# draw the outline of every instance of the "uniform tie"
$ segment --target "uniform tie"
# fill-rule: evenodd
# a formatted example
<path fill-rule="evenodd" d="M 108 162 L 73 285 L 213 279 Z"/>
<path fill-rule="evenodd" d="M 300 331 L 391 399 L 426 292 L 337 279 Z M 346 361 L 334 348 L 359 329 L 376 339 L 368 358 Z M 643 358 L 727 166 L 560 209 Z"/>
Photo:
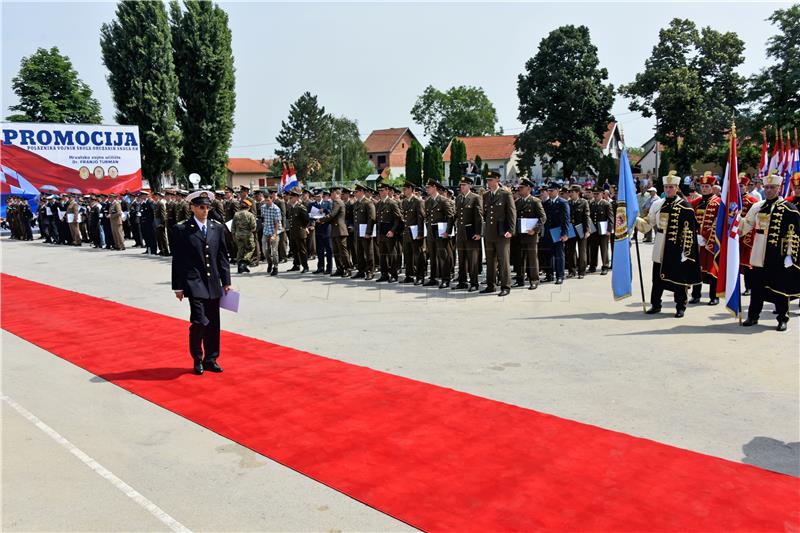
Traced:
<path fill-rule="evenodd" d="M 204 239 L 207 235 L 206 226 L 204 225 L 201 226 L 201 231 L 204 237 Z"/>

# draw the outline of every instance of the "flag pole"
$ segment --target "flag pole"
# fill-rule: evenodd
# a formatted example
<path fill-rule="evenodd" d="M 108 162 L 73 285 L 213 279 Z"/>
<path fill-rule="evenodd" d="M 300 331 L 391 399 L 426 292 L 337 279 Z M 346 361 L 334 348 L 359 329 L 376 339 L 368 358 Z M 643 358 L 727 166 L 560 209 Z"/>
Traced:
<path fill-rule="evenodd" d="M 638 237 L 638 231 L 636 227 L 634 227 L 633 238 L 635 244 L 637 259 L 638 270 L 640 281 L 640 285 L 642 297 L 642 302 L 643 310 L 646 315 L 646 306 L 644 288 L 640 255 Z"/>

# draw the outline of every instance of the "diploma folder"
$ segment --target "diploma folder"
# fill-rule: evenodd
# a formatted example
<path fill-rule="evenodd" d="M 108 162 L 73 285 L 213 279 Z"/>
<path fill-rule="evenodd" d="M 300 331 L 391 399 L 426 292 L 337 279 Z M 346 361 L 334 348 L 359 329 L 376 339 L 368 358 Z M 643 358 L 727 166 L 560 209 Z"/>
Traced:
<path fill-rule="evenodd" d="M 554 243 L 559 241 L 561 236 L 561 227 L 550 228 L 550 233 L 551 239 Z M 571 223 L 567 225 L 567 232 L 568 238 L 575 238 L 576 236 L 574 227 Z"/>
<path fill-rule="evenodd" d="M 231 290 L 227 294 L 223 294 L 220 300 L 220 308 L 228 310 L 237 313 L 239 309 L 240 295 L 239 291 Z"/>

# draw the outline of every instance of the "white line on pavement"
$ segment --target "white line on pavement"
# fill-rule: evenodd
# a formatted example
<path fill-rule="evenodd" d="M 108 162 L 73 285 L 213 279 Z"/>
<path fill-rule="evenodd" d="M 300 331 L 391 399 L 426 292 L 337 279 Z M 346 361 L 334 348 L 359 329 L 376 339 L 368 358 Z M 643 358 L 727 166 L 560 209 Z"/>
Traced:
<path fill-rule="evenodd" d="M 79 459 L 96 473 L 107 480 L 118 489 L 149 512 L 173 531 L 183 533 L 191 533 L 191 531 L 160 508 L 155 504 L 74 445 L 69 441 L 14 400 L 3 394 L 0 399 L 13 408 L 24 417 Z"/>

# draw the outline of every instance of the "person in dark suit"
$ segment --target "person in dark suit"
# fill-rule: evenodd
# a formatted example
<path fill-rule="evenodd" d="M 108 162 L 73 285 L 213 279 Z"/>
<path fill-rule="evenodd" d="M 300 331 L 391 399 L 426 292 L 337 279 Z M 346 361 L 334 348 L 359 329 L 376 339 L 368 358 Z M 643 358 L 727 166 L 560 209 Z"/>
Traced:
<path fill-rule="evenodd" d="M 552 183 L 548 188 L 548 193 L 550 197 L 550 201 L 545 205 L 546 219 L 547 217 L 546 228 L 548 231 L 548 237 L 551 242 L 551 248 L 553 264 L 553 269 L 555 277 L 555 284 L 559 284 L 563 283 L 565 266 L 565 254 L 564 245 L 568 238 L 568 225 L 570 221 L 570 214 L 568 202 L 559 196 L 559 187 Z M 557 237 L 560 233 L 560 238 L 553 239 L 551 230 L 557 228 L 561 231 L 555 231 Z"/>
<path fill-rule="evenodd" d="M 223 372 L 217 362 L 220 350 L 220 298 L 230 290 L 231 281 L 227 246 L 226 248 L 224 225 L 207 218 L 211 202 L 207 191 L 197 191 L 190 195 L 193 218 L 175 225 L 172 267 L 172 287 L 178 299 L 188 298 L 190 305 L 189 343 L 194 373 L 200 375 L 206 370 L 213 372 Z"/>

